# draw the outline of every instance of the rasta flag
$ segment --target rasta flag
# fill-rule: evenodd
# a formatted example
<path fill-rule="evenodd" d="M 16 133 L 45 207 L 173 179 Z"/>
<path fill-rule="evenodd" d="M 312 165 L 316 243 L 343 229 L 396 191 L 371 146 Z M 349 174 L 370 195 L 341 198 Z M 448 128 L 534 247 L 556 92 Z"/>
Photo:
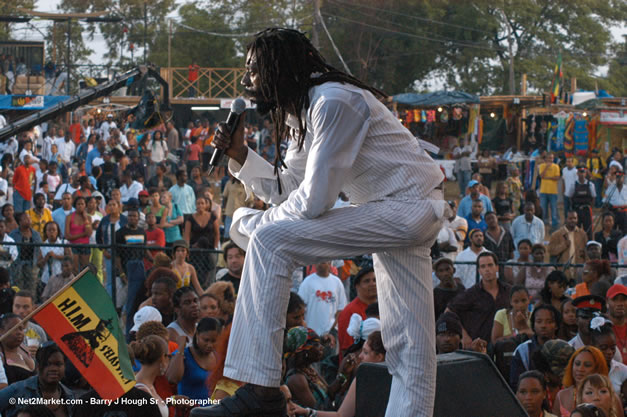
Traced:
<path fill-rule="evenodd" d="M 554 76 L 551 89 L 550 100 L 551 104 L 555 104 L 559 103 L 560 87 L 563 80 L 562 63 L 562 58 L 561 53 L 559 53 L 557 62 L 555 66 L 554 72 Z"/>
<path fill-rule="evenodd" d="M 114 400 L 123 395 L 135 385 L 134 377 L 124 335 L 120 328 L 117 314 L 112 301 L 105 289 L 93 273 L 86 271 L 72 283 L 62 289 L 34 315 L 35 320 L 39 323 L 102 398 Z"/>

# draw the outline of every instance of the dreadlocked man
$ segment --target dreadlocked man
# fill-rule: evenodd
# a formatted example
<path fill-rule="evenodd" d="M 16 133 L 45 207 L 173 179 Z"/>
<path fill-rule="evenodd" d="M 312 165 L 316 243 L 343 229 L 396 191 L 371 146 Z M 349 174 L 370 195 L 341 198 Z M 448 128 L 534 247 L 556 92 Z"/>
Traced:
<path fill-rule="evenodd" d="M 447 206 L 439 188 L 444 175 L 411 134 L 378 99 L 384 96 L 381 92 L 330 66 L 302 33 L 293 30 L 272 28 L 259 33 L 248 47 L 243 85 L 261 114 L 270 113 L 275 126 L 276 159 L 273 167 L 254 152 L 249 152 L 243 134 L 243 122 L 232 136 L 222 124 L 213 143 L 230 157 L 229 170 L 260 198 L 275 206 L 266 211 L 242 208 L 235 212 L 231 232 L 232 240 L 247 251 L 224 372 L 224 376 L 248 383 L 216 407 L 192 409 L 192 416 L 279 416 L 285 414 L 284 401 L 280 390 L 282 345 L 292 272 L 299 266 L 373 253 L 386 358 L 393 382 L 386 416 L 431 416 L 434 402 L 436 365 L 434 317 L 429 250 L 437 235 Z M 351 207 L 332 209 L 341 190 L 350 196 Z M 279 143 L 286 138 L 291 139 L 284 162 L 280 156 Z"/>

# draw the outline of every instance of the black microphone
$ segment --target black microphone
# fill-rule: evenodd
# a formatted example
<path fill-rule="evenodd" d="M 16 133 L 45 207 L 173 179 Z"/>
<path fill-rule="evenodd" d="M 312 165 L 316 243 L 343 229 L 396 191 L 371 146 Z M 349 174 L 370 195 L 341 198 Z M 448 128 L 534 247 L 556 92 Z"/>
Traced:
<path fill-rule="evenodd" d="M 234 133 L 237 128 L 238 124 L 239 116 L 245 111 L 246 105 L 245 100 L 241 98 L 237 98 L 232 102 L 230 112 L 225 122 L 228 129 L 231 135 Z M 209 171 L 209 175 L 212 173 L 216 166 L 218 166 L 224 154 L 224 150 L 215 148 L 209 163 L 211 167 Z"/>

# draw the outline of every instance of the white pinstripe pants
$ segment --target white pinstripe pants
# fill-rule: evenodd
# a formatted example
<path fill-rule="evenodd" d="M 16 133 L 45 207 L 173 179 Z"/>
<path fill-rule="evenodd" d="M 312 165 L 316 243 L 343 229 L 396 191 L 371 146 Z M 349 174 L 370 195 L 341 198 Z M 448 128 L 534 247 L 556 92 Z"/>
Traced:
<path fill-rule="evenodd" d="M 292 285 L 291 274 L 296 267 L 316 263 L 323 260 L 340 259 L 374 252 L 374 263 L 384 344 L 387 350 L 386 361 L 393 378 L 392 388 L 386 416 L 432 416 L 435 393 L 436 358 L 435 353 L 435 331 L 430 258 L 428 252 L 440 229 L 445 206 L 441 191 L 435 191 L 428 197 L 434 200 L 384 201 L 332 210 L 315 219 L 287 219 L 257 227 L 250 237 L 238 297 L 226 361 L 224 375 L 233 379 L 264 386 L 276 387 L 280 385 L 284 328 L 289 294 Z"/>

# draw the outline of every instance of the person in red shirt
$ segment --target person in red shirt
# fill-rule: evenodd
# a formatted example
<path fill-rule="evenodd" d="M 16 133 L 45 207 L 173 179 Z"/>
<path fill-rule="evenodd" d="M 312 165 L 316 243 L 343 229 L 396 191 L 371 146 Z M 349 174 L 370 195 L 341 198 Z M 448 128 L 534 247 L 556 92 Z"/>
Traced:
<path fill-rule="evenodd" d="M 196 95 L 196 83 L 198 79 L 198 72 L 200 68 L 198 64 L 196 62 L 192 62 L 194 63 L 188 67 L 188 80 L 190 84 L 188 92 L 189 97 L 195 97 Z"/>
<path fill-rule="evenodd" d="M 371 304 L 377 301 L 376 279 L 373 268 L 367 267 L 361 269 L 354 279 L 354 284 L 358 295 L 343 309 L 338 318 L 338 336 L 340 347 L 340 361 L 344 351 L 354 343 L 353 338 L 348 335 L 347 330 L 351 316 L 355 313 L 359 314 L 365 321 L 366 317 L 366 308 Z"/>
<path fill-rule="evenodd" d="M 31 159 L 29 155 L 24 155 L 24 164 L 17 167 L 14 172 L 13 181 L 14 192 L 13 197 L 14 209 L 16 213 L 25 212 L 30 208 L 35 182 L 36 174 L 36 170 L 31 164 Z"/>
<path fill-rule="evenodd" d="M 606 295 L 610 318 L 613 324 L 613 327 L 616 338 L 616 346 L 621 353 L 624 364 L 627 364 L 627 310 L 627 287 L 620 284 L 613 284 L 608 290 Z"/>
<path fill-rule="evenodd" d="M 84 134 L 83 128 L 80 123 L 80 122 L 75 119 L 73 123 L 69 126 L 69 131 L 72 139 L 76 146 L 78 147 L 81 138 Z"/>
<path fill-rule="evenodd" d="M 146 238 L 146 246 L 152 246 L 165 247 L 165 234 L 163 230 L 155 226 L 156 224 L 156 217 L 154 212 L 147 212 L 146 215 L 146 219 L 147 229 L 145 230 Z M 144 259 L 145 270 L 147 271 L 153 267 L 153 263 L 145 257 Z M 162 251 L 158 250 L 149 250 L 151 256 L 153 260 L 157 254 Z"/>
<path fill-rule="evenodd" d="M 187 165 L 188 175 L 191 175 L 192 168 L 196 167 L 200 167 L 200 155 L 202 151 L 201 147 L 198 143 L 198 136 L 192 136 L 191 140 L 191 144 L 187 146 L 185 154 L 184 161 Z"/>

